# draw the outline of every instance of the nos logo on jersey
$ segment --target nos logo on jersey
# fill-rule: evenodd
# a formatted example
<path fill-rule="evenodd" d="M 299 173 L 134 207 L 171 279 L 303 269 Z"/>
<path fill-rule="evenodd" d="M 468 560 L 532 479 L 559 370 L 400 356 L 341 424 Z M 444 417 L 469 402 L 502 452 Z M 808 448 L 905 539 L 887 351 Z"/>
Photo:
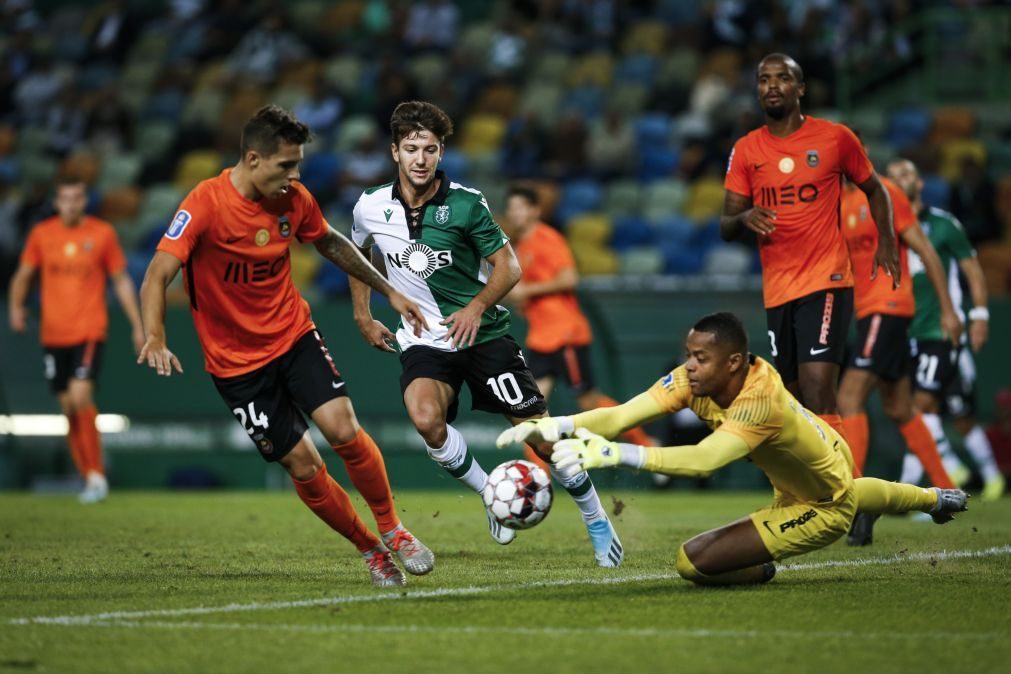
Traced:
<path fill-rule="evenodd" d="M 423 279 L 429 278 L 436 270 L 452 265 L 452 251 L 435 251 L 423 243 L 413 243 L 398 254 L 388 253 L 386 257 L 388 263 L 400 268 L 406 269 Z"/>

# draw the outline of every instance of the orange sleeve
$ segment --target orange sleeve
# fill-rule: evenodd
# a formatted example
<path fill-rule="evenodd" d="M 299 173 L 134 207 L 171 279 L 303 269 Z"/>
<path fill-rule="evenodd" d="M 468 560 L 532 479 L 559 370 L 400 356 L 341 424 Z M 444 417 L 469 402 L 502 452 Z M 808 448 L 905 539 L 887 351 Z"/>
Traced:
<path fill-rule="evenodd" d="M 837 140 L 839 151 L 840 164 L 843 172 L 851 181 L 859 186 L 868 180 L 874 172 L 873 167 L 861 142 L 850 129 L 843 125 L 837 123 L 838 136 Z"/>
<path fill-rule="evenodd" d="M 745 137 L 737 141 L 729 157 L 725 182 L 726 189 L 751 199 L 752 193 L 751 177 L 747 165 Z"/>
<path fill-rule="evenodd" d="M 214 216 L 212 201 L 206 196 L 195 191 L 189 194 L 183 201 L 158 245 L 157 250 L 169 253 L 186 263 L 204 231 L 209 227 Z"/>
<path fill-rule="evenodd" d="M 36 268 L 41 267 L 42 261 L 42 252 L 39 231 L 38 227 L 34 227 L 30 233 L 20 257 L 20 264 Z"/>
<path fill-rule="evenodd" d="M 560 233 L 546 225 L 548 234 L 540 239 L 537 243 L 537 264 L 545 267 L 552 272 L 551 279 L 565 269 L 575 268 L 575 260 L 566 240 Z"/>
<path fill-rule="evenodd" d="M 119 243 L 117 235 L 113 227 L 108 226 L 108 235 L 102 261 L 106 274 L 110 276 L 115 276 L 121 273 L 126 269 L 127 263 L 123 250 Z"/>
<path fill-rule="evenodd" d="M 890 180 L 886 179 L 881 179 L 889 193 L 893 208 L 893 224 L 896 234 L 901 234 L 912 226 L 918 223 L 918 219 L 905 193 L 894 183 Z"/>
<path fill-rule="evenodd" d="M 310 243 L 319 239 L 328 233 L 330 227 L 323 215 L 317 201 L 309 191 L 300 183 L 295 187 L 300 191 L 302 208 L 301 217 L 296 234 L 297 239 L 302 242 Z"/>

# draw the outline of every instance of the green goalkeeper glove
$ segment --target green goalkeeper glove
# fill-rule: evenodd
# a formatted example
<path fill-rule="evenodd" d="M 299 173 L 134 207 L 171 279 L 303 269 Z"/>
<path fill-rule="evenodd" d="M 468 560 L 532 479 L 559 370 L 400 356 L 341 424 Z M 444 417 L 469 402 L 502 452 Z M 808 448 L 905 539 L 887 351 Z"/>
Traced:
<path fill-rule="evenodd" d="M 583 428 L 575 430 L 575 438 L 561 440 L 555 443 L 551 459 L 556 468 L 567 478 L 585 470 L 600 468 L 611 468 L 621 465 L 639 469 L 645 461 L 645 449 L 638 445 L 612 442 Z"/>
<path fill-rule="evenodd" d="M 498 448 L 503 448 L 510 444 L 527 442 L 533 444 L 544 442 L 553 443 L 570 436 L 574 430 L 574 424 L 571 417 L 544 417 L 523 422 L 502 432 L 498 437 L 496 443 Z"/>

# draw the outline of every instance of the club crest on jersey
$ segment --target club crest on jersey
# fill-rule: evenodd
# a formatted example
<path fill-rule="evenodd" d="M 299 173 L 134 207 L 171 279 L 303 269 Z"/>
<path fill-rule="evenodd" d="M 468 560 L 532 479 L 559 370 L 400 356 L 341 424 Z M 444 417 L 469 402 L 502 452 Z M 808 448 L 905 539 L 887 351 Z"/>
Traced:
<path fill-rule="evenodd" d="M 261 247 L 266 245 L 269 241 L 270 237 L 269 233 L 267 229 L 259 229 L 254 238 L 256 245 Z"/>
<path fill-rule="evenodd" d="M 815 150 L 809 150 L 806 154 L 806 160 L 808 166 L 813 168 L 818 166 L 820 162 L 819 153 Z"/>
<path fill-rule="evenodd" d="M 452 251 L 435 251 L 425 244 L 416 242 L 405 248 L 398 254 L 388 253 L 386 257 L 388 263 L 411 272 L 423 279 L 427 278 L 439 269 L 452 265 Z"/>
<path fill-rule="evenodd" d="M 286 238 L 290 237 L 291 229 L 290 222 L 287 215 L 282 215 L 278 220 L 279 234 L 280 232 L 281 237 Z"/>
<path fill-rule="evenodd" d="M 437 224 L 445 224 L 449 221 L 451 213 L 450 206 L 446 205 L 441 205 L 436 208 L 434 219 Z"/>
<path fill-rule="evenodd" d="M 166 233 L 166 238 L 174 240 L 178 239 L 182 234 L 192 218 L 191 214 L 186 210 L 179 210 L 174 217 Z"/>

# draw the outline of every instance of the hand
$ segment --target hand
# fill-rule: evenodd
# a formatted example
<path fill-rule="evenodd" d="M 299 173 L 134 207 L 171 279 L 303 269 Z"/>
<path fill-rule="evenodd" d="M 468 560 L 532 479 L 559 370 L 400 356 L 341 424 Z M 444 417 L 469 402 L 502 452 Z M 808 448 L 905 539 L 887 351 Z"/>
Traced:
<path fill-rule="evenodd" d="M 131 331 L 131 339 L 135 354 L 139 355 L 145 343 L 146 339 L 143 330 L 139 325 Z"/>
<path fill-rule="evenodd" d="M 396 352 L 391 343 L 395 342 L 395 335 L 381 322 L 370 317 L 362 323 L 359 323 L 358 327 L 366 342 L 371 346 L 382 351 L 391 352 Z"/>
<path fill-rule="evenodd" d="M 569 477 L 585 470 L 617 467 L 621 462 L 621 449 L 619 445 L 591 432 L 584 428 L 576 429 L 575 438 L 561 440 L 555 443 L 551 461 L 562 474 Z"/>
<path fill-rule="evenodd" d="M 27 310 L 22 306 L 10 305 L 9 314 L 9 320 L 12 331 L 16 333 L 24 333 L 27 329 Z"/>
<path fill-rule="evenodd" d="M 970 322 L 969 331 L 969 341 L 973 352 L 979 352 L 985 344 L 988 339 L 988 320 L 974 320 Z"/>
<path fill-rule="evenodd" d="M 149 336 L 140 350 L 137 363 L 141 364 L 146 361 L 148 366 L 156 370 L 158 375 L 171 376 L 173 366 L 181 374 L 183 370 L 179 361 L 173 353 L 167 349 L 164 338 Z"/>
<path fill-rule="evenodd" d="M 450 341 L 454 348 L 464 348 L 472 345 L 477 337 L 480 328 L 482 313 L 478 306 L 471 303 L 461 309 L 453 313 L 440 322 L 440 325 L 449 326 L 449 330 L 443 339 Z"/>
<path fill-rule="evenodd" d="M 403 317 L 413 330 L 415 337 L 420 337 L 423 329 L 427 330 L 429 327 L 420 307 L 401 293 L 395 290 L 388 298 L 392 307 Z"/>
<path fill-rule="evenodd" d="M 768 235 L 775 231 L 775 225 L 773 221 L 777 218 L 776 212 L 765 208 L 757 206 L 742 212 L 738 217 L 741 223 L 748 229 L 760 235 Z"/>
<path fill-rule="evenodd" d="M 963 325 L 959 317 L 953 310 L 949 311 L 942 310 L 941 317 L 941 324 L 942 332 L 955 347 L 959 347 L 961 335 L 963 330 Z"/>
<path fill-rule="evenodd" d="M 570 435 L 574 430 L 574 425 L 570 417 L 545 417 L 536 419 L 525 421 L 504 431 L 497 437 L 496 444 L 498 448 L 503 448 L 513 443 L 522 443 L 526 442 L 530 444 L 554 443 Z"/>
<path fill-rule="evenodd" d="M 893 237 L 882 238 L 880 236 L 872 265 L 871 279 L 873 280 L 877 277 L 878 267 L 883 268 L 888 275 L 892 277 L 893 290 L 899 287 L 901 280 L 901 268 L 899 262 L 898 250 Z"/>

